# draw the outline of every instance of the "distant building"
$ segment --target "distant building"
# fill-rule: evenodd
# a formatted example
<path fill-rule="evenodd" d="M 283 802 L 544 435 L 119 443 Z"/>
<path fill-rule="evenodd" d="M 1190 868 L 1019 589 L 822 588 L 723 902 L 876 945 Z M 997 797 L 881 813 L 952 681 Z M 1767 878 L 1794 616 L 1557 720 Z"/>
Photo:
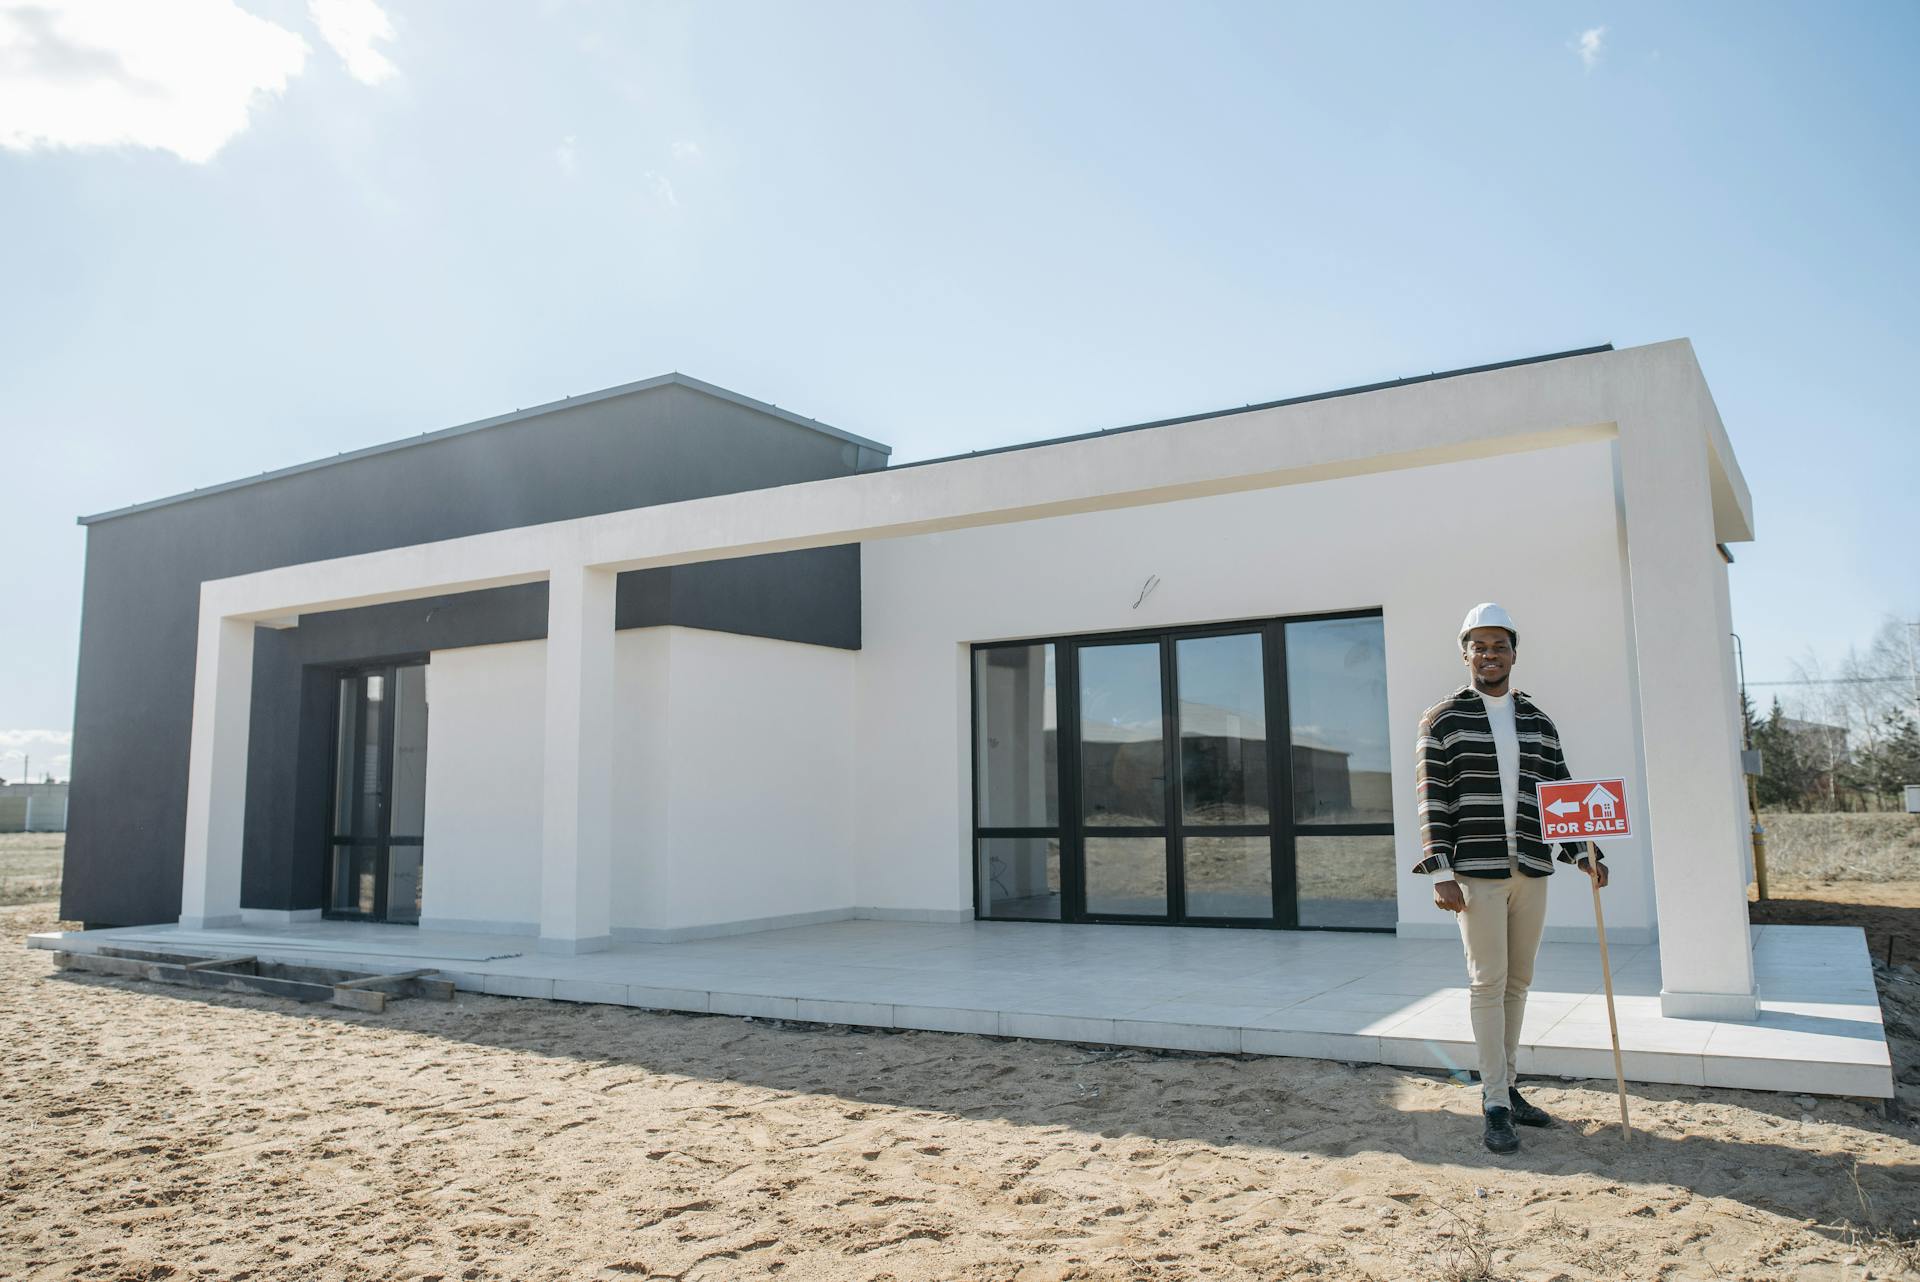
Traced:
<path fill-rule="evenodd" d="M 1837 766 L 1850 760 L 1847 728 L 1783 716 L 1780 721 L 1780 727 L 1808 750 L 1816 760 Z"/>

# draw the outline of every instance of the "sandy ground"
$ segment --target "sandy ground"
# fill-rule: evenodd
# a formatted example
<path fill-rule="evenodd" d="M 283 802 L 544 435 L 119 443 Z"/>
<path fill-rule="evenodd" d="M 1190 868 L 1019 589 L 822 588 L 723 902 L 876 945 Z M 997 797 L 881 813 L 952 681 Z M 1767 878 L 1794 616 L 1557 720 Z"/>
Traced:
<path fill-rule="evenodd" d="M 1771 879 L 1768 901 L 1760 903 L 1755 888 L 1749 887 L 1749 917 L 1754 923 L 1775 923 L 1861 926 L 1865 932 L 1869 953 L 1875 960 L 1897 968 L 1905 963 L 1920 968 L 1920 879 L 1871 883 Z"/>
<path fill-rule="evenodd" d="M 0 909 L 0 1162 L 0 1276 L 23 1279 L 486 1278 L 1053 1279 L 1057 1278 L 1818 1279 L 1920 1278 L 1920 1128 L 1855 1103 L 1657 1086 L 1635 1088 L 1636 1139 L 1618 1139 L 1610 1082 L 1541 1081 L 1532 1096 L 1566 1121 L 1502 1160 L 1479 1148 L 1475 1092 L 1434 1076 L 1321 1061 L 1159 1054 L 924 1033 L 894 1034 L 463 995 L 454 1004 L 404 1001 L 379 1016 L 54 973 L 49 955 L 21 948 L 24 932 L 53 926 L 51 903 Z M 1920 983 L 1911 970 L 1886 977 L 1907 1022 L 1920 1022 Z M 1920 1108 L 1913 1042 L 1898 1041 L 1908 1108 Z"/>

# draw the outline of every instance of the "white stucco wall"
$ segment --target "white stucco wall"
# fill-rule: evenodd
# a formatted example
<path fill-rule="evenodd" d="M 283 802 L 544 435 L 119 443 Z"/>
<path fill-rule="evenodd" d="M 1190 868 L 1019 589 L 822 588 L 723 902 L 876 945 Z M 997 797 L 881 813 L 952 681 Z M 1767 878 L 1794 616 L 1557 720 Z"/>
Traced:
<path fill-rule="evenodd" d="M 1575 774 L 1623 774 L 1644 797 L 1627 670 L 1627 623 L 1610 442 L 1598 441 L 1484 460 L 871 543 L 863 545 L 863 642 L 856 689 L 859 785 L 856 898 L 878 907 L 959 910 L 971 908 L 968 645 L 975 642 L 1383 607 L 1403 932 L 1453 931 L 1452 920 L 1431 905 L 1428 879 L 1405 872 L 1417 859 L 1418 828 L 1412 793 L 1413 736 L 1420 713 L 1465 680 L 1454 637 L 1465 610 L 1483 599 L 1505 603 L 1523 630 L 1515 681 L 1557 719 Z M 1653 925 L 1650 876 L 1642 848 L 1610 849 L 1609 933 L 1645 940 Z M 1548 922 L 1555 936 L 1592 931 L 1584 877 L 1556 882 Z M 1150 574 L 1161 582 L 1137 609 L 1133 606 Z"/>
<path fill-rule="evenodd" d="M 852 652 L 680 627 L 622 630 L 615 637 L 611 887 L 611 920 L 617 934 L 646 937 L 797 915 L 843 912 L 852 906 Z M 429 734 L 423 925 L 534 932 L 539 914 L 545 641 L 436 651 L 428 668 Z"/>
<path fill-rule="evenodd" d="M 854 904 L 852 867 L 854 751 L 853 710 L 854 652 L 682 627 L 618 633 L 616 659 L 621 702 L 616 724 L 614 929 L 617 935 L 649 937 L 816 914 L 842 914 Z"/>
<path fill-rule="evenodd" d="M 423 850 L 422 926 L 533 932 L 537 927 L 540 885 L 542 738 L 545 674 L 545 642 L 533 641 L 434 652 L 427 667 L 428 733 L 426 804 Z"/>
<path fill-rule="evenodd" d="M 1377 607 L 1384 611 L 1402 931 L 1452 931 L 1452 921 L 1429 903 L 1428 879 L 1412 876 L 1418 831 L 1411 790 L 1414 727 L 1421 711 L 1464 679 L 1452 637 L 1465 608 L 1485 598 L 1506 603 L 1524 629 L 1515 681 L 1557 718 L 1576 774 L 1624 774 L 1634 786 L 1637 827 L 1647 823 L 1628 668 L 1626 602 L 1609 441 L 1464 463 L 873 543 L 863 546 L 864 649 L 851 652 L 679 627 L 627 630 L 616 634 L 611 919 L 617 936 L 652 938 L 854 910 L 957 916 L 971 915 L 969 647 L 970 643 Z M 437 652 L 429 669 L 430 727 L 425 912 L 427 924 L 488 922 L 523 930 L 538 917 L 544 641 Z M 1608 927 L 1624 940 L 1649 937 L 1655 916 L 1643 847 L 1613 847 Z M 1591 930 L 1583 879 L 1556 883 L 1548 925 L 1561 938 Z M 1137 610 L 1132 606 L 1149 574 L 1161 580 Z"/>
<path fill-rule="evenodd" d="M 668 894 L 669 883 L 664 854 L 670 847 L 672 814 L 670 708 L 668 677 L 673 628 L 655 627 L 615 633 L 615 716 L 613 724 L 614 765 L 612 790 L 611 889 L 611 921 L 615 931 L 652 919 Z"/>

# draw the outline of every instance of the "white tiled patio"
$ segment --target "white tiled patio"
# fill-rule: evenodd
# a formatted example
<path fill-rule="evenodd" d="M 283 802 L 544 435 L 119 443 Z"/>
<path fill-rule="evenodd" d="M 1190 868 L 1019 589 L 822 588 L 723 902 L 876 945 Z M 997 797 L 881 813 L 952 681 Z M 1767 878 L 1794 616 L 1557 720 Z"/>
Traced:
<path fill-rule="evenodd" d="M 1458 942 L 1365 934 L 973 922 L 956 924 L 851 920 L 685 942 L 617 945 L 612 951 L 576 956 L 541 955 L 530 937 L 426 931 L 400 926 L 329 922 L 229 929 L 186 929 L 173 925 L 34 935 L 29 947 L 84 952 L 113 946 L 398 970 L 432 965 L 464 989 L 511 996 L 837 1023 L 1209 1051 L 1305 1056 L 1430 1068 L 1473 1067 L 1464 967 Z M 1892 1095 L 1892 1070 L 1863 933 L 1851 927 L 1753 926 L 1762 1017 L 1748 1024 L 1662 1017 L 1657 946 L 1616 946 L 1610 958 L 1628 1080 L 1886 1098 Z M 1597 946 L 1550 942 L 1541 947 L 1523 1035 L 1522 1073 L 1611 1078 L 1613 1070 Z"/>

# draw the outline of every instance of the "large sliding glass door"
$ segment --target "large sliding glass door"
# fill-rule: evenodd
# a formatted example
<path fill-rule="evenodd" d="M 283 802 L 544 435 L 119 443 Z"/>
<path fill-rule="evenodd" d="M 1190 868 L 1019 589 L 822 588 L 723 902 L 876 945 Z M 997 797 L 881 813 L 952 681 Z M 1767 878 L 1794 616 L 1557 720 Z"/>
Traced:
<path fill-rule="evenodd" d="M 1396 913 L 1380 615 L 1370 613 L 974 647 L 975 847 L 978 915 L 990 918 L 1392 929 Z"/>
<path fill-rule="evenodd" d="M 424 664 L 387 664 L 340 674 L 334 759 L 333 801 L 329 825 L 329 880 L 326 903 L 328 916 L 417 924 L 420 915 L 427 734 Z"/>

